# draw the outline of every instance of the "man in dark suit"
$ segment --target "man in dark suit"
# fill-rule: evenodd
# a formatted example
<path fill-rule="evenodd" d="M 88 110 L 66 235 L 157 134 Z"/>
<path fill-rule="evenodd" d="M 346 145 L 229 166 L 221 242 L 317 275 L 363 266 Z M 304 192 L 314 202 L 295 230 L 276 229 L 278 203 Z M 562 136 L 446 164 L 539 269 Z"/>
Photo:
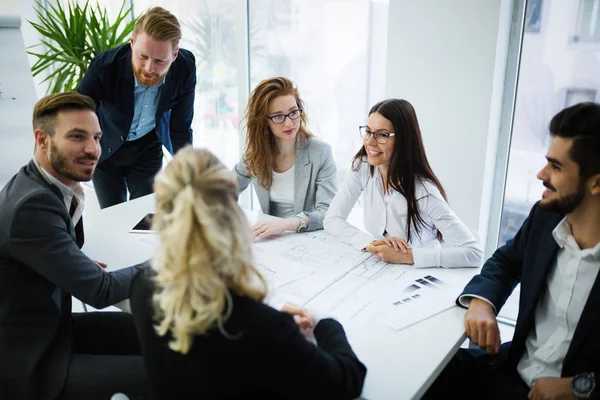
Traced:
<path fill-rule="evenodd" d="M 466 335 L 482 349 L 459 350 L 424 398 L 539 399 L 593 398 L 597 396 L 600 373 L 600 243 L 600 104 L 582 103 L 565 109 L 553 118 L 548 127 L 553 138 L 547 154 L 547 163 L 538 175 L 546 189 L 515 237 L 497 250 L 459 296 L 457 303 L 468 308 L 465 317 Z M 519 310 L 513 341 L 501 345 L 496 315 L 518 283 L 522 283 Z"/>
<path fill-rule="evenodd" d="M 83 314 L 72 314 L 71 295 L 96 308 L 103 308 L 128 298 L 130 282 L 141 266 L 135 266 L 112 272 L 105 272 L 101 264 L 91 260 L 80 251 L 84 241 L 82 215 L 84 204 L 84 192 L 79 182 L 91 180 L 101 152 L 100 145 L 101 132 L 93 100 L 76 92 L 67 92 L 44 97 L 36 103 L 33 114 L 35 148 L 33 160 L 19 171 L 0 192 L 0 319 L 0 398 L 25 400 L 78 399 L 107 399 L 116 392 L 126 392 L 136 399 L 146 395 L 147 385 L 132 315 L 118 312 L 94 312 Z"/>
<path fill-rule="evenodd" d="M 172 154 L 192 141 L 192 127 L 196 78 L 195 59 L 191 52 L 179 48 L 181 30 L 177 18 L 165 9 L 155 6 L 137 19 L 130 43 L 101 53 L 91 63 L 77 91 L 93 98 L 96 103 L 103 134 L 101 142 L 102 153 L 93 181 L 101 208 L 127 201 L 127 191 L 131 199 L 152 193 L 153 178 L 162 166 L 163 153 L 162 145 Z"/>

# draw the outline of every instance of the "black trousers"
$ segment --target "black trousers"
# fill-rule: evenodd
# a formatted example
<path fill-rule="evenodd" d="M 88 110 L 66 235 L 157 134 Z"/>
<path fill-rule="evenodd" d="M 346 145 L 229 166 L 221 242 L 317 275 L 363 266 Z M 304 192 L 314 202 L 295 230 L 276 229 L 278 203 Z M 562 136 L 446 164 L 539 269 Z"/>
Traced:
<path fill-rule="evenodd" d="M 530 389 L 520 377 L 515 367 L 509 367 L 503 362 L 511 342 L 502 345 L 498 354 L 490 356 L 485 349 L 460 349 L 442 372 L 423 397 L 423 399 L 479 399 L 502 400 L 509 399 L 513 400 L 527 399 Z"/>
<path fill-rule="evenodd" d="M 156 135 L 154 129 L 141 138 L 133 141 L 127 141 L 116 151 L 96 167 L 93 180 L 94 187 L 101 209 L 127 201 L 127 193 L 129 190 L 129 198 L 133 199 L 144 196 L 153 192 L 153 185 L 154 177 L 161 169 L 163 156 L 162 145 Z"/>
<path fill-rule="evenodd" d="M 146 377 L 137 334 L 131 314 L 118 312 L 91 312 L 87 313 L 73 314 L 73 352 L 70 363 L 67 379 L 58 400 L 73 400 L 77 399 L 96 400 L 109 400 L 116 393 L 126 394 L 131 400 L 142 399 L 149 399 L 149 387 Z"/>

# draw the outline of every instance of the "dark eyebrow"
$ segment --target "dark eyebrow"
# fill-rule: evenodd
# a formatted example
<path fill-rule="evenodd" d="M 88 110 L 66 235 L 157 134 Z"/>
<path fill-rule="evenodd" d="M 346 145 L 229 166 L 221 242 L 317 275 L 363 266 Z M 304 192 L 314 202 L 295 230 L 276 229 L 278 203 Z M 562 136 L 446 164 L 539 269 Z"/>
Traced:
<path fill-rule="evenodd" d="M 67 132 L 68 134 L 77 133 L 85 134 L 89 134 L 89 132 L 87 130 L 79 128 L 73 128 Z M 95 133 L 98 134 L 102 135 L 102 133 L 103 132 L 99 131 Z"/>
<path fill-rule="evenodd" d="M 88 134 L 88 131 L 84 129 L 78 128 L 74 128 L 70 130 L 69 129 L 68 133 L 81 133 Z"/>
<path fill-rule="evenodd" d="M 550 162 L 554 164 L 556 164 L 560 166 L 563 166 L 563 163 L 562 163 L 558 160 L 557 159 L 546 156 L 546 160 L 547 158 L 548 162 Z"/>
<path fill-rule="evenodd" d="M 392 133 L 392 132 L 385 129 L 379 129 L 372 132 L 379 132 Z M 366 128 L 372 131 L 370 127 L 367 125 L 365 125 Z"/>

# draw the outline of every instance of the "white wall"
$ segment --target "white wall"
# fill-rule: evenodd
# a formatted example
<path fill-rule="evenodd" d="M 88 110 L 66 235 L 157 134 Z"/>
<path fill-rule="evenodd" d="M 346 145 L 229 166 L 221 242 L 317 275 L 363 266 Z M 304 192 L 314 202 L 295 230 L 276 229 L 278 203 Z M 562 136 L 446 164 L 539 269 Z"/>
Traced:
<path fill-rule="evenodd" d="M 31 125 L 31 113 L 37 97 L 30 71 L 22 35 L 19 26 L 20 12 L 18 0 L 5 0 L 0 3 L 0 66 L 0 122 L 0 143 L 0 188 L 31 158 L 33 149 L 33 137 Z M 24 21 L 21 19 L 21 27 Z"/>
<path fill-rule="evenodd" d="M 3 0 L 0 4 L 0 14 L 18 14 L 19 12 L 19 0 Z"/>
<path fill-rule="evenodd" d="M 434 171 L 446 189 L 450 205 L 465 224 L 479 233 L 481 243 L 485 244 L 498 131 L 512 4 L 512 0 L 390 0 L 388 31 L 387 87 L 386 96 L 407 99 L 415 107 L 423 135 L 427 154 Z"/>

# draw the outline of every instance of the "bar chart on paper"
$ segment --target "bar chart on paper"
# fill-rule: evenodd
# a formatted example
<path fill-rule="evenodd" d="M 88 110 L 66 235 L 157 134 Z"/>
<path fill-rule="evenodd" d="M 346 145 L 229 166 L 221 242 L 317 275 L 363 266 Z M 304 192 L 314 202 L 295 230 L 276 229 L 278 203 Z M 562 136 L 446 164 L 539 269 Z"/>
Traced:
<path fill-rule="evenodd" d="M 396 329 L 402 329 L 439 313 L 455 305 L 455 300 L 464 287 L 464 280 L 453 279 L 452 270 L 437 269 L 432 271 L 424 270 L 414 270 L 404 275 L 401 282 L 395 282 L 390 284 L 382 290 L 382 294 L 380 312 L 377 317 L 381 321 Z"/>

